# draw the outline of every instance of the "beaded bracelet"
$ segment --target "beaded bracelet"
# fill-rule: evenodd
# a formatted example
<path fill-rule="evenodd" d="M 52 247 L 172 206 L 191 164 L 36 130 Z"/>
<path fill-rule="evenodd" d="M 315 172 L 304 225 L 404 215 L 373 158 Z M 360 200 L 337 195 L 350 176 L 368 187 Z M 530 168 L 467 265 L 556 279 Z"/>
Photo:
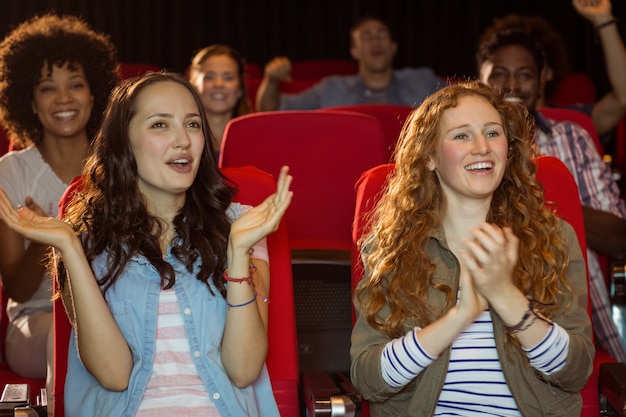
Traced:
<path fill-rule="evenodd" d="M 250 304 L 254 302 L 255 301 L 258 294 L 255 292 L 253 296 L 253 298 L 248 301 L 244 302 L 240 304 L 231 304 L 227 302 L 227 306 L 228 308 L 237 307 L 242 307 Z"/>
<path fill-rule="evenodd" d="M 601 29 L 618 23 L 618 19 L 617 18 L 613 18 L 595 27 L 596 31 L 600 31 Z"/>

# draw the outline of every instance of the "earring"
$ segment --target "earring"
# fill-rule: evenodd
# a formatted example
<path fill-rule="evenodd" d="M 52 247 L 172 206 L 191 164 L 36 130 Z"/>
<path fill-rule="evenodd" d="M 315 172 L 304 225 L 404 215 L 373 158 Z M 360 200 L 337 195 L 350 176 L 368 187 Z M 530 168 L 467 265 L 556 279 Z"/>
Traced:
<path fill-rule="evenodd" d="M 36 115 L 37 114 L 37 110 L 35 106 L 34 102 L 31 102 L 32 109 L 33 113 L 34 114 Z"/>

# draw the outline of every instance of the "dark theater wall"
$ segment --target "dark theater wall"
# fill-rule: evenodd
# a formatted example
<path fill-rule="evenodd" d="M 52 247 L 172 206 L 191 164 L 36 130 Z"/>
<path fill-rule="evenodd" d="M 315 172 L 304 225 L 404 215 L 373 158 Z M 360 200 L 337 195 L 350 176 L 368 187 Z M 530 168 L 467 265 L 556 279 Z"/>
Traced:
<path fill-rule="evenodd" d="M 178 71 L 184 71 L 193 52 L 205 45 L 218 42 L 233 45 L 251 62 L 262 64 L 275 55 L 287 55 L 293 60 L 324 58 L 349 58 L 348 30 L 355 18 L 365 13 L 376 13 L 391 24 L 399 44 L 396 66 L 431 66 L 439 75 L 473 76 L 475 72 L 473 55 L 479 35 L 495 16 L 502 16 L 511 12 L 541 15 L 549 19 L 566 39 L 574 70 L 586 72 L 593 78 L 599 91 L 607 89 L 602 54 L 590 24 L 576 14 L 569 0 L 345 0 L 186 0 L 182 1 L 144 0 L 3 0 L 0 15 L 0 35 L 4 35 L 11 27 L 35 13 L 47 10 L 81 15 L 96 29 L 109 33 L 118 47 L 121 60 L 147 62 Z M 621 31 L 624 38 L 626 23 L 626 1 L 613 0 L 614 14 L 621 18 Z"/>

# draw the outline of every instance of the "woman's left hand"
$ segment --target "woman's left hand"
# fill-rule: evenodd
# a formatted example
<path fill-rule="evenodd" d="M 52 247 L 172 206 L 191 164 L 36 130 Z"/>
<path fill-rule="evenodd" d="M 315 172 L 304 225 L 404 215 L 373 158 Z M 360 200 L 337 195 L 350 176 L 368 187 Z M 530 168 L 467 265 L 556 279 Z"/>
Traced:
<path fill-rule="evenodd" d="M 464 261 L 472 277 L 477 291 L 488 300 L 493 296 L 501 295 L 507 291 L 514 288 L 512 277 L 513 271 L 518 260 L 518 254 L 519 240 L 508 227 L 503 228 L 484 222 L 479 227 L 471 229 L 473 238 L 466 239 L 466 251 L 463 251 Z"/>
<path fill-rule="evenodd" d="M 280 221 L 291 202 L 293 191 L 290 191 L 290 186 L 292 179 L 291 175 L 288 176 L 289 168 L 285 166 L 281 168 L 277 184 L 277 191 L 268 197 L 260 204 L 246 212 L 232 223 L 231 228 L 229 241 L 232 249 L 239 250 L 247 252 L 257 242 L 277 229 Z"/>

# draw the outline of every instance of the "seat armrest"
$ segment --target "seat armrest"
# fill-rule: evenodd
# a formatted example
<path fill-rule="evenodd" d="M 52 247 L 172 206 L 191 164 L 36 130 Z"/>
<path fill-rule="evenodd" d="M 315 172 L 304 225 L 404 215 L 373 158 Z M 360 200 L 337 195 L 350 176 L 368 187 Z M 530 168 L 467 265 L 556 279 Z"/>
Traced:
<path fill-rule="evenodd" d="M 626 417 L 626 364 L 618 362 L 601 363 L 599 370 L 599 384 L 602 406 L 602 410 L 607 410 L 609 405 L 619 417 Z"/>
<path fill-rule="evenodd" d="M 335 374 L 320 372 L 303 373 L 303 394 L 307 415 L 310 417 L 361 417 L 362 397 L 356 390 L 346 375 L 340 373 Z"/>

